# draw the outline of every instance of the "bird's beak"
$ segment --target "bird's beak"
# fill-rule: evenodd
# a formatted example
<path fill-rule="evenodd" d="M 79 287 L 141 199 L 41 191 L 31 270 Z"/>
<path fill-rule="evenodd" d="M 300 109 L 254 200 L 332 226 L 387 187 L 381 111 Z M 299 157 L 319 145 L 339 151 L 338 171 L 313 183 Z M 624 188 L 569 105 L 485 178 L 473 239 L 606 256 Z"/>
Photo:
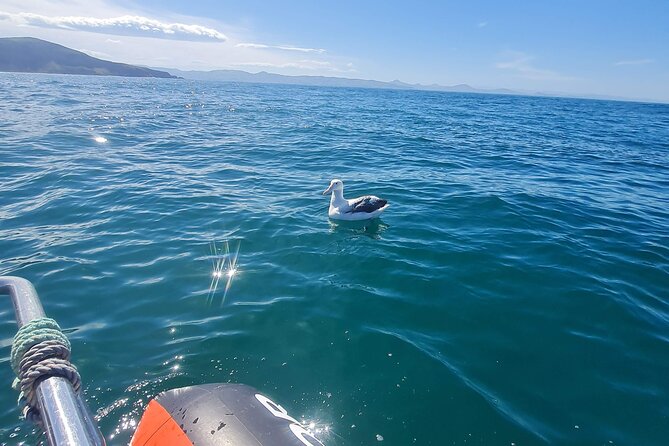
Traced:
<path fill-rule="evenodd" d="M 324 192 L 323 190 L 323 195 L 327 195 L 326 194 L 331 192 L 333 186 L 331 184 Z"/>

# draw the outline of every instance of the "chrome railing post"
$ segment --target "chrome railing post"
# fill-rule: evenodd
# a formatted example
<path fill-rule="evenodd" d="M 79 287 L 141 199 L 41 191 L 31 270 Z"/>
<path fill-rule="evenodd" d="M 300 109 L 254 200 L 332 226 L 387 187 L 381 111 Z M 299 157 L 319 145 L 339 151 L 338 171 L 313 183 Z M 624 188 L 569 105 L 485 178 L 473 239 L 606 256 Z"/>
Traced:
<path fill-rule="evenodd" d="M 87 407 L 80 394 L 76 393 L 69 381 L 61 377 L 50 377 L 38 384 L 36 391 L 39 408 L 49 445 L 54 446 L 104 446 L 105 442 Z M 28 280 L 18 277 L 0 276 L 0 294 L 8 294 L 11 298 L 15 312 L 17 324 L 19 328 L 36 318 L 46 317 L 44 311 L 34 287 Z"/>

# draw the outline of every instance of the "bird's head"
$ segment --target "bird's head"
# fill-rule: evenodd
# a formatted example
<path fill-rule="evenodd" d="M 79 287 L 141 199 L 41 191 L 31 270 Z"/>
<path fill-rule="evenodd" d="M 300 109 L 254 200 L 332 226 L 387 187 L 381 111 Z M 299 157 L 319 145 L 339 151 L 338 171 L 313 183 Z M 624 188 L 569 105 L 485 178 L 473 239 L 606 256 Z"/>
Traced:
<path fill-rule="evenodd" d="M 327 194 L 336 190 L 339 191 L 343 191 L 343 183 L 341 180 L 337 179 L 333 179 L 330 184 L 328 188 L 323 192 L 323 195 Z"/>

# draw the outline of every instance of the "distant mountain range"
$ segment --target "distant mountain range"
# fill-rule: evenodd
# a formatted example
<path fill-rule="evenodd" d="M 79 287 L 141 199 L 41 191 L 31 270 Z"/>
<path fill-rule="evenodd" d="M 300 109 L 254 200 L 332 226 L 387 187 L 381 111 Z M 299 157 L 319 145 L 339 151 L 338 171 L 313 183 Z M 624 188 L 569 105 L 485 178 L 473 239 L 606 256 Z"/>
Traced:
<path fill-rule="evenodd" d="M 374 88 L 408 90 L 420 90 L 477 93 L 510 94 L 521 94 L 518 92 L 506 89 L 477 89 L 465 84 L 461 84 L 452 86 L 412 84 L 405 83 L 398 80 L 387 82 L 372 80 L 306 75 L 291 76 L 265 72 L 251 73 L 239 70 L 188 71 L 168 68 L 158 68 L 185 79 L 253 83 L 288 84 L 314 86 L 360 88 Z"/>
<path fill-rule="evenodd" d="M 173 78 L 174 76 L 166 72 L 120 63 L 112 62 L 92 57 L 82 52 L 73 50 L 63 46 L 36 38 L 26 37 L 18 37 L 16 38 L 0 38 L 0 71 L 15 72 L 73 74 L 142 77 Z"/>
<path fill-rule="evenodd" d="M 656 102 L 648 99 L 634 99 L 616 96 L 589 94 L 571 94 L 560 92 L 521 91 L 502 88 L 496 89 L 479 89 L 466 84 L 461 84 L 450 86 L 446 86 L 435 84 L 426 85 L 422 84 L 410 84 L 396 80 L 389 82 L 370 80 L 335 77 L 304 75 L 284 75 L 265 72 L 252 73 L 240 70 L 185 71 L 171 68 L 157 68 L 182 78 L 194 80 L 235 82 L 246 83 L 284 84 L 331 87 L 370 88 L 448 92 L 475 93 L 553 97 L 581 98 L 603 100 L 632 101 L 643 101 Z"/>
<path fill-rule="evenodd" d="M 96 58 L 75 50 L 53 43 L 32 37 L 16 37 L 14 38 L 0 38 L 0 72 L 56 73 L 63 74 L 102 75 L 138 77 L 174 78 L 179 77 L 195 80 L 298 85 L 333 87 L 366 88 L 472 93 L 479 93 L 559 97 L 577 97 L 595 99 L 628 101 L 633 99 L 621 97 L 600 95 L 578 95 L 555 92 L 516 91 L 507 89 L 478 89 L 465 84 L 451 86 L 414 84 L 405 83 L 398 80 L 387 82 L 372 80 L 307 75 L 291 76 L 265 72 L 251 73 L 239 70 L 185 71 L 169 68 L 152 68 L 112 62 Z M 637 100 L 656 102 L 651 100 L 637 99 Z"/>

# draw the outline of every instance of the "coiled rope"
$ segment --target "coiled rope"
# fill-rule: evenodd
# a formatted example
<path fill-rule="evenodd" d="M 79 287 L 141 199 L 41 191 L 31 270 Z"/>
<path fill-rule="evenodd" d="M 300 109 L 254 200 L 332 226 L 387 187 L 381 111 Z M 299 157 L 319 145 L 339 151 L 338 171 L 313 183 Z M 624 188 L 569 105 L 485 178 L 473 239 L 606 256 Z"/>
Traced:
<path fill-rule="evenodd" d="M 13 384 L 14 388 L 20 392 L 19 401 L 24 400 L 25 406 L 23 413 L 26 419 L 40 423 L 40 416 L 37 404 L 37 398 L 35 390 L 38 384 L 50 377 L 59 376 L 69 380 L 75 391 L 79 391 L 81 384 L 81 378 L 76 368 L 70 362 L 70 343 L 55 320 L 46 317 L 33 320 L 21 327 L 16 334 L 13 341 L 10 358 L 11 365 L 17 377 Z"/>

